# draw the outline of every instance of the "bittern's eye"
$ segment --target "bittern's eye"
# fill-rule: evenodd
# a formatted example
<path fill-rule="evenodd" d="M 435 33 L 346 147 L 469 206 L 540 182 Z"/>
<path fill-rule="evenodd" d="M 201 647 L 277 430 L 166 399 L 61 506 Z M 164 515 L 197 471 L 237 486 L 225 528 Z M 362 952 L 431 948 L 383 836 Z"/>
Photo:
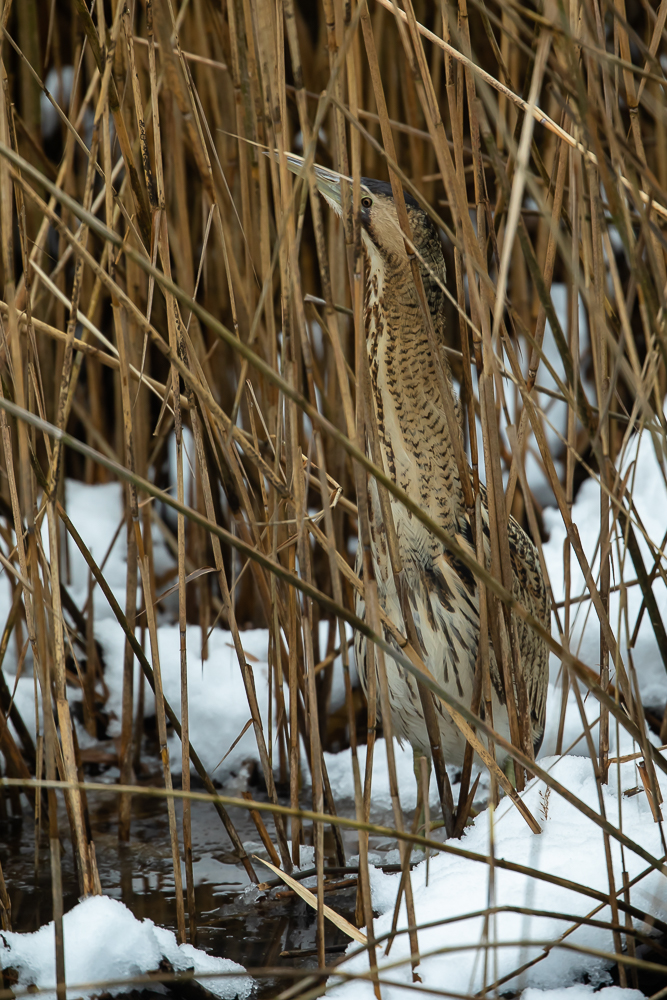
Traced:
<path fill-rule="evenodd" d="M 368 197 L 363 197 L 361 200 L 361 206 L 364 208 L 370 208 L 372 205 L 372 198 Z"/>

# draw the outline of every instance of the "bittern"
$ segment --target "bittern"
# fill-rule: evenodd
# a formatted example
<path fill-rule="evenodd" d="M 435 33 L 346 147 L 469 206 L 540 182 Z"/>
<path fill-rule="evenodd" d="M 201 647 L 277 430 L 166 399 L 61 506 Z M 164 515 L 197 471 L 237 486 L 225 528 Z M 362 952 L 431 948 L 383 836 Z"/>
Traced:
<path fill-rule="evenodd" d="M 365 327 L 371 389 L 384 472 L 439 525 L 472 553 L 473 538 L 441 389 L 453 392 L 458 434 L 462 435 L 460 410 L 444 348 L 445 263 L 441 241 L 430 217 L 409 194 L 404 193 L 409 223 L 444 373 L 450 388 L 438 376 L 390 184 L 363 177 L 361 191 L 361 228 L 367 263 Z M 464 704 L 471 705 L 480 633 L 479 586 L 473 574 L 393 495 L 390 499 L 405 587 L 423 661 L 439 684 Z M 548 629 L 550 625 L 549 602 L 536 548 L 517 521 L 510 515 L 507 525 L 514 597 Z M 393 731 L 400 741 L 408 740 L 415 753 L 431 757 L 431 747 L 416 679 L 389 657 L 385 658 Z M 535 750 L 544 732 L 549 653 L 545 642 L 516 615 L 514 619 Z M 403 619 L 376 480 L 369 478 L 369 514 L 372 558 L 380 605 L 395 624 Z M 458 766 L 463 762 L 466 740 L 438 699 L 436 713 L 445 760 Z M 509 740 L 509 724 L 506 691 L 491 643 L 490 661 L 493 727 Z M 342 215 L 340 175 L 315 166 L 317 188 L 335 212 Z M 368 695 L 366 638 L 357 633 L 355 644 L 358 671 L 365 691 Z M 483 532 L 486 561 L 490 565 L 490 541 L 486 492 L 481 486 Z M 364 600 L 357 598 L 357 615 L 365 618 Z M 507 755 L 497 746 L 496 757 L 501 764 Z"/>

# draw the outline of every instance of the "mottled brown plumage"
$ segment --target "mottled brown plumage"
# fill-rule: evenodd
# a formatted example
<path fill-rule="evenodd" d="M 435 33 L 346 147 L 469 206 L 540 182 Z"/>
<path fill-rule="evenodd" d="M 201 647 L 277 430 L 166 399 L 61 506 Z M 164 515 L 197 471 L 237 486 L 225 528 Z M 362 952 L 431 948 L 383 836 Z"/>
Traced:
<path fill-rule="evenodd" d="M 365 318 L 372 393 L 385 472 L 433 519 L 472 552 L 472 535 L 434 364 L 389 184 L 363 178 L 361 207 L 363 240 L 368 260 Z M 473 575 L 398 501 L 390 499 L 408 597 L 424 660 L 434 677 L 457 698 L 470 705 L 480 629 L 477 584 Z M 418 252 L 423 283 L 438 342 L 444 342 L 444 292 L 429 272 L 429 267 L 444 284 L 445 268 L 440 238 L 428 215 L 406 193 L 406 203 L 415 246 Z M 549 629 L 550 617 L 547 593 L 535 547 L 518 523 L 510 516 L 508 530 L 514 596 Z M 430 747 L 416 680 L 390 658 L 385 658 L 394 733 L 430 758 Z M 515 619 L 531 717 L 534 746 L 539 746 L 544 729 L 548 667 L 548 648 L 521 620 Z M 381 605 L 393 622 L 402 623 L 403 618 L 389 558 L 387 539 L 375 480 L 368 485 L 372 556 Z M 439 701 L 436 705 L 445 760 L 456 765 L 462 763 L 466 742 Z M 509 739 L 509 727 L 503 683 L 491 649 L 491 669 L 494 728 Z M 318 187 L 331 206 L 340 214 L 340 186 L 333 174 L 316 167 Z M 358 634 L 355 644 L 359 673 L 367 693 L 366 640 Z M 487 559 L 490 563 L 486 492 L 482 489 L 483 527 Z M 357 599 L 357 614 L 365 617 L 364 602 Z M 450 381 L 449 367 L 443 350 L 441 362 Z M 499 763 L 505 755 L 498 750 Z"/>

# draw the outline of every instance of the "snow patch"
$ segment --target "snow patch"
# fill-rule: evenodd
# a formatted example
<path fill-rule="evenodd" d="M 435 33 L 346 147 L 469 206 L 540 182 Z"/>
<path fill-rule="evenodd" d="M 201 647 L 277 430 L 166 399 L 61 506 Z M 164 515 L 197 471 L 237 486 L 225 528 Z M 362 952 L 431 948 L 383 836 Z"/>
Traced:
<path fill-rule="evenodd" d="M 210 992 L 223 1000 L 246 1000 L 252 989 L 252 982 L 242 966 L 228 959 L 214 957 L 188 944 L 179 946 L 172 931 L 157 926 L 149 919 L 137 920 L 123 903 L 106 896 L 93 896 L 79 903 L 63 917 L 65 968 L 68 997 L 90 997 L 101 992 L 100 987 L 92 984 L 126 980 L 159 970 L 160 962 L 165 958 L 176 972 L 192 970 Z M 56 983 L 54 922 L 50 922 L 33 933 L 3 932 L 0 936 L 0 964 L 3 969 L 14 968 L 18 973 L 17 989 L 40 988 L 44 1000 L 54 1000 Z M 135 988 L 132 983 L 125 987 L 114 986 L 113 993 L 127 992 Z"/>
<path fill-rule="evenodd" d="M 609 982 L 608 970 L 613 961 L 570 949 L 553 948 L 545 957 L 543 943 L 557 940 L 580 917 L 596 909 L 596 899 L 569 888 L 495 867 L 495 906 L 524 907 L 573 917 L 533 916 L 507 910 L 490 919 L 489 942 L 505 944 L 490 951 L 485 974 L 482 916 L 475 916 L 490 904 L 489 866 L 484 862 L 490 851 L 490 827 L 493 823 L 494 856 L 603 892 L 610 891 L 601 828 L 536 778 L 521 796 L 543 830 L 535 836 L 510 801 L 504 798 L 496 810 L 481 813 L 462 841 L 451 845 L 478 854 L 480 861 L 443 853 L 431 858 L 428 886 L 425 862 L 411 872 L 417 926 L 456 918 L 455 922 L 427 927 L 419 931 L 420 966 L 417 970 L 425 987 L 446 987 L 453 993 L 475 993 L 534 959 L 540 959 L 534 966 L 503 984 L 503 990 L 535 988 L 525 1000 L 541 1000 L 537 990 L 549 990 L 548 1000 L 587 1000 L 593 987 Z M 623 832 L 655 857 L 662 857 L 660 829 L 653 821 L 645 794 L 619 800 L 616 768 L 612 768 L 609 784 L 602 789 L 607 819 L 616 827 L 622 807 Z M 631 880 L 641 873 L 645 873 L 631 891 L 632 904 L 664 921 L 667 916 L 667 879 L 626 847 L 624 864 Z M 385 941 L 378 947 L 378 962 L 385 979 L 397 985 L 383 987 L 384 1000 L 407 1000 L 414 995 L 408 934 L 397 935 L 388 958 L 384 956 Z M 565 757 L 543 759 L 540 764 L 577 797 L 597 811 L 597 787 L 590 758 Z M 373 925 L 376 940 L 389 933 L 400 875 L 371 870 L 373 904 L 381 914 Z M 566 938 L 570 946 L 614 952 L 611 930 L 582 925 Z M 373 996 L 372 986 L 356 982 L 338 985 L 331 996 L 364 1000 Z M 619 842 L 612 838 L 611 849 L 616 891 L 622 890 L 622 862 Z M 368 958 L 365 952 L 347 960 L 341 967 L 344 972 L 368 973 Z M 620 790 L 639 782 L 634 763 L 620 766 Z M 608 992 L 607 1000 L 633 1000 L 640 995 L 636 991 Z M 571 993 L 561 988 L 573 986 L 586 974 L 591 987 L 578 987 Z M 404 901 L 398 919 L 399 930 L 409 926 Z M 594 918 L 610 921 L 610 908 L 601 906 Z M 663 793 L 667 793 L 667 780 L 660 774 Z M 347 952 L 359 950 L 354 943 Z"/>

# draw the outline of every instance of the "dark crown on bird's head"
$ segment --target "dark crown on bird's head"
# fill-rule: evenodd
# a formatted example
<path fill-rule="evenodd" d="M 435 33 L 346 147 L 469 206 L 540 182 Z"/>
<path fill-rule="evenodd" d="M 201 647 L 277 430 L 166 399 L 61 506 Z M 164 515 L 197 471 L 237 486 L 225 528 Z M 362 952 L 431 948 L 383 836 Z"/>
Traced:
<path fill-rule="evenodd" d="M 396 244 L 401 245 L 402 239 L 391 185 L 386 182 L 364 177 L 362 181 L 361 212 L 363 226 L 369 237 L 380 251 L 393 252 Z M 434 224 L 412 195 L 405 191 L 403 192 L 415 246 L 420 254 L 432 254 L 434 250 L 442 252 L 439 238 Z"/>

